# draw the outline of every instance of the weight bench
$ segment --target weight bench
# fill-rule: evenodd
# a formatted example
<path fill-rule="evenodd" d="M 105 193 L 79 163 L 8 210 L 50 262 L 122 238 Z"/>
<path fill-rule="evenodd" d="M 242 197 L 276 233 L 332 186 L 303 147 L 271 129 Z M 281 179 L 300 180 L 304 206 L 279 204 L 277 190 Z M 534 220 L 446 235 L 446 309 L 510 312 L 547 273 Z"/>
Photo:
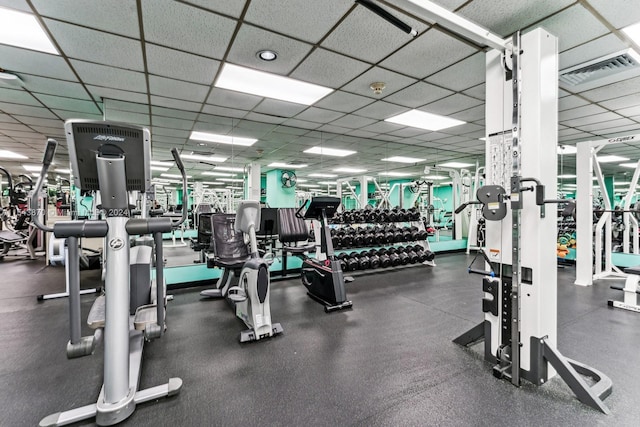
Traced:
<path fill-rule="evenodd" d="M 638 304 L 638 285 L 640 282 L 640 266 L 633 267 L 624 268 L 624 272 L 628 275 L 626 279 L 624 287 L 620 289 L 619 287 L 612 287 L 612 288 L 624 291 L 624 296 L 623 301 L 609 300 L 608 303 L 609 307 L 619 308 L 640 313 L 640 304 Z"/>
<path fill-rule="evenodd" d="M 27 256 L 32 260 L 36 258 L 35 253 L 31 247 L 31 242 L 35 236 L 27 236 L 8 230 L 0 230 L 0 244 L 2 244 L 2 249 L 0 252 L 0 260 L 7 256 L 14 245 L 18 245 L 27 250 L 27 253 L 14 254 L 21 256 Z"/>

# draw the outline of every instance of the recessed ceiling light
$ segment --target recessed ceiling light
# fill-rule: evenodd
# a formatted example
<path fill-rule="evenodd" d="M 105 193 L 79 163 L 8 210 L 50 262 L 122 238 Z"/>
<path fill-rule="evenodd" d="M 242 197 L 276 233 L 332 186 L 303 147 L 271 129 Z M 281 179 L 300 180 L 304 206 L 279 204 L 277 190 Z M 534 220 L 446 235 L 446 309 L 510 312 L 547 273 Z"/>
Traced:
<path fill-rule="evenodd" d="M 230 177 L 237 175 L 234 173 L 219 172 L 211 171 L 205 171 L 201 173 L 203 174 L 201 175 L 211 176 Z"/>
<path fill-rule="evenodd" d="M 161 175 L 159 176 L 170 178 L 182 178 L 182 175 L 175 174 L 161 173 Z M 193 177 L 189 175 L 185 176 L 188 178 L 192 178 Z"/>
<path fill-rule="evenodd" d="M 440 176 L 428 175 L 426 176 L 422 176 L 421 179 L 432 180 L 445 180 L 450 178 L 447 176 Z"/>
<path fill-rule="evenodd" d="M 638 165 L 637 161 L 636 163 L 623 163 L 619 164 L 619 166 L 628 168 L 632 168 L 635 169 Z"/>
<path fill-rule="evenodd" d="M 616 162 L 627 161 L 630 159 L 628 158 L 615 155 L 604 155 L 602 156 L 597 156 L 597 161 L 601 163 L 609 163 Z"/>
<path fill-rule="evenodd" d="M 59 53 L 44 30 L 40 25 L 34 15 L 2 7 L 0 7 L 0 43 L 43 52 L 59 55 Z"/>
<path fill-rule="evenodd" d="M 274 162 L 268 165 L 268 167 L 270 167 L 289 168 L 293 169 L 304 168 L 308 166 L 307 164 L 289 164 L 282 162 Z"/>
<path fill-rule="evenodd" d="M 36 172 L 41 171 L 42 167 L 41 165 L 31 165 L 23 164 L 22 167 L 26 170 L 30 172 Z"/>
<path fill-rule="evenodd" d="M 633 43 L 640 44 L 640 23 L 636 23 L 627 27 L 622 29 L 622 30 L 628 37 L 632 39 Z"/>
<path fill-rule="evenodd" d="M 240 178 L 218 178 L 215 180 L 219 181 L 226 182 L 244 182 L 244 179 Z"/>
<path fill-rule="evenodd" d="M 278 55 L 275 51 L 269 50 L 261 50 L 256 53 L 256 56 L 260 59 L 264 61 L 270 62 L 276 60 Z"/>
<path fill-rule="evenodd" d="M 444 129 L 467 123 L 463 121 L 414 109 L 386 119 L 384 121 L 413 127 L 433 131 Z"/>
<path fill-rule="evenodd" d="M 344 167 L 343 167 L 341 168 L 337 168 L 332 170 L 336 172 L 355 173 L 362 173 L 368 171 L 365 169 Z"/>
<path fill-rule="evenodd" d="M 169 167 L 156 166 L 152 165 L 151 164 L 150 169 L 156 171 L 160 171 L 165 172 L 169 170 Z"/>
<path fill-rule="evenodd" d="M 461 168 L 470 167 L 474 165 L 472 164 L 461 162 L 447 162 L 445 163 L 439 164 L 438 166 L 442 167 L 457 168 Z"/>
<path fill-rule="evenodd" d="M 562 179 L 569 179 L 578 177 L 574 174 L 564 174 L 562 175 L 558 175 L 557 178 Z"/>
<path fill-rule="evenodd" d="M 416 163 L 423 162 L 427 159 L 414 158 L 410 157 L 397 156 L 393 156 L 391 157 L 380 159 L 383 161 L 395 162 L 404 163 Z"/>
<path fill-rule="evenodd" d="M 576 154 L 577 152 L 577 147 L 573 146 L 562 145 L 558 145 L 557 148 L 557 154 L 561 154 L 563 155 L 568 154 Z"/>
<path fill-rule="evenodd" d="M 224 144 L 244 146 L 250 146 L 257 142 L 257 139 L 251 138 L 228 136 L 230 135 L 222 135 L 204 132 L 192 131 L 189 139 L 196 140 L 205 141 Z"/>
<path fill-rule="evenodd" d="M 210 156 L 191 154 L 182 154 L 180 155 L 181 159 L 192 160 L 204 161 L 213 162 L 223 162 L 227 160 L 227 157 L 215 156 Z"/>
<path fill-rule="evenodd" d="M 318 184 L 325 185 L 336 185 L 336 183 L 332 181 L 318 181 Z"/>
<path fill-rule="evenodd" d="M 388 172 L 380 172 L 379 175 L 383 176 L 400 177 L 404 177 L 413 175 L 412 173 L 406 172 L 397 172 L 392 171 Z"/>
<path fill-rule="evenodd" d="M 340 157 L 345 157 L 356 153 L 356 151 L 340 149 L 331 148 L 316 146 L 303 151 L 304 153 L 324 155 Z"/>
<path fill-rule="evenodd" d="M 237 167 L 218 166 L 214 167 L 215 170 L 229 171 L 232 172 L 244 172 L 244 168 L 238 167 Z"/>
<path fill-rule="evenodd" d="M 312 174 L 308 174 L 308 177 L 327 178 L 334 178 L 338 176 L 334 174 L 318 173 L 310 173 Z"/>
<path fill-rule="evenodd" d="M 217 87 L 285 101 L 306 105 L 311 105 L 313 104 L 333 91 L 333 89 L 293 79 L 226 63 L 223 67 L 217 80 L 214 85 Z"/>
<path fill-rule="evenodd" d="M 26 159 L 29 157 L 22 155 L 6 150 L 0 150 L 0 158 L 13 159 Z"/>

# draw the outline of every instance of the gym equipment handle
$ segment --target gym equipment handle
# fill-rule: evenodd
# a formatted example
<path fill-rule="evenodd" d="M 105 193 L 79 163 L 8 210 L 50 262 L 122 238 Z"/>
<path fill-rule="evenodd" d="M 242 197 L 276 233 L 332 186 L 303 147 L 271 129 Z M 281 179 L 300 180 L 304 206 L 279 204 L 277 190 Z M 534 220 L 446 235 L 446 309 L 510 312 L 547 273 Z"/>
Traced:
<path fill-rule="evenodd" d="M 182 176 L 183 186 L 183 199 L 187 194 L 187 176 L 184 167 L 183 163 L 176 148 L 175 147 L 171 149 L 171 153 Z M 173 227 L 177 227 L 184 223 L 187 218 L 187 214 L 188 208 L 187 210 L 188 203 L 184 203 L 184 207 L 182 210 L 182 214 L 181 219 L 177 222 L 173 224 Z"/>
<path fill-rule="evenodd" d="M 30 201 L 31 209 L 33 209 L 38 206 L 38 194 L 40 193 L 44 180 L 47 175 L 49 167 L 53 160 L 58 143 L 55 139 L 49 138 L 47 141 L 45 152 L 43 159 L 43 164 L 41 172 L 37 180 L 35 189 L 32 192 Z M 53 228 L 46 226 L 40 222 L 39 215 L 37 211 L 31 218 L 36 227 L 46 232 L 53 232 Z"/>
<path fill-rule="evenodd" d="M 468 205 L 481 204 L 482 204 L 481 202 L 477 201 L 469 201 L 471 202 L 466 202 L 457 207 L 455 211 L 453 212 L 456 214 L 460 214 Z"/>
<path fill-rule="evenodd" d="M 489 271 L 471 268 L 469 268 L 468 271 L 469 274 L 479 274 L 484 276 L 488 276 L 495 277 L 495 273 L 493 271 Z"/>

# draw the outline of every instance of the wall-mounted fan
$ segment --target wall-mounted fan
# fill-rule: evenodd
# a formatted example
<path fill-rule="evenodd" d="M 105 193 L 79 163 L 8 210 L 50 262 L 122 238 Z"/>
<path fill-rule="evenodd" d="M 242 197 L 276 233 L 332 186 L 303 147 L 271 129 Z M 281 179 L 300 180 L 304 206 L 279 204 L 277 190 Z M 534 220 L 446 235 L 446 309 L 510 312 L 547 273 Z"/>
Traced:
<path fill-rule="evenodd" d="M 284 189 L 285 188 L 290 188 L 295 187 L 297 180 L 296 174 L 292 171 L 283 171 L 281 175 L 281 181 Z"/>

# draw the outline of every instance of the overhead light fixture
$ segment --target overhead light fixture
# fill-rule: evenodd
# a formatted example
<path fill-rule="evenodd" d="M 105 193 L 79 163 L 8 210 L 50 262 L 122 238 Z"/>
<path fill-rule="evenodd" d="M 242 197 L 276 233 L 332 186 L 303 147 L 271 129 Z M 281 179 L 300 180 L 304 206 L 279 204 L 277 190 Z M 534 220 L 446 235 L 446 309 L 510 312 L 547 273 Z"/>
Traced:
<path fill-rule="evenodd" d="M 387 172 L 380 172 L 379 175 L 382 176 L 400 177 L 404 177 L 413 175 L 412 173 L 404 172 L 398 172 L 391 171 Z"/>
<path fill-rule="evenodd" d="M 20 77 L 15 74 L 10 73 L 2 71 L 0 70 L 0 84 L 4 84 L 5 85 L 14 87 L 19 88 L 24 86 L 24 82 L 20 79 Z"/>
<path fill-rule="evenodd" d="M 261 50 L 256 53 L 256 56 L 260 59 L 264 61 L 269 62 L 276 60 L 278 55 L 277 52 L 270 50 Z"/>
<path fill-rule="evenodd" d="M 391 157 L 380 159 L 383 161 L 394 162 L 403 163 L 407 163 L 409 164 L 423 162 L 427 160 L 425 159 L 415 158 L 409 157 L 397 156 L 393 156 Z"/>
<path fill-rule="evenodd" d="M 356 151 L 340 149 L 331 148 L 316 146 L 303 151 L 304 153 L 313 154 L 341 157 L 345 157 L 356 153 Z"/>
<path fill-rule="evenodd" d="M 570 179 L 578 177 L 574 174 L 564 174 L 556 176 L 558 177 L 556 178 L 560 179 Z"/>
<path fill-rule="evenodd" d="M 573 146 L 563 145 L 558 145 L 557 148 L 557 154 L 566 155 L 572 154 L 576 154 L 577 152 L 577 147 Z"/>
<path fill-rule="evenodd" d="M 166 162 L 151 160 L 150 163 L 151 165 L 158 166 L 167 167 L 169 168 L 173 166 L 175 164 L 172 162 Z"/>
<path fill-rule="evenodd" d="M 216 181 L 203 181 L 203 184 L 214 185 L 224 185 L 224 182 Z"/>
<path fill-rule="evenodd" d="M 59 53 L 33 14 L 18 11 L 11 9 L 0 7 L 0 43 L 42 52 L 59 55 Z"/>
<path fill-rule="evenodd" d="M 254 138 L 236 137 L 227 135 L 223 135 L 196 131 L 192 131 L 192 132 L 189 138 L 193 140 L 205 141 L 210 142 L 233 145 L 244 146 L 251 146 L 258 140 Z"/>
<path fill-rule="evenodd" d="M 31 174 L 30 175 L 34 177 L 38 177 L 42 174 L 35 172 L 31 172 Z"/>
<path fill-rule="evenodd" d="M 640 45 L 640 22 L 635 24 L 634 24 L 624 28 L 622 30 L 633 42 Z"/>
<path fill-rule="evenodd" d="M 156 171 L 166 172 L 167 171 L 171 168 L 167 167 L 164 167 L 151 165 L 150 168 L 151 170 Z"/>
<path fill-rule="evenodd" d="M 307 175 L 308 177 L 327 178 L 334 178 L 338 176 L 338 175 L 333 174 L 319 173 L 312 173 Z"/>
<path fill-rule="evenodd" d="M 234 173 L 218 172 L 212 171 L 206 171 L 202 172 L 202 175 L 213 176 L 227 177 L 231 177 L 237 175 Z"/>
<path fill-rule="evenodd" d="M 440 167 L 457 168 L 464 168 L 473 166 L 473 164 L 466 163 L 462 162 L 458 162 L 452 161 L 453 162 L 448 162 L 437 165 Z"/>
<path fill-rule="evenodd" d="M 336 172 L 353 173 L 362 173 L 368 171 L 365 169 L 344 167 L 343 167 L 341 168 L 337 168 L 332 170 Z"/>
<path fill-rule="evenodd" d="M 182 178 L 182 175 L 176 174 L 161 173 L 161 175 L 160 176 L 168 178 Z M 192 178 L 193 177 L 189 175 L 185 176 L 188 178 Z"/>
<path fill-rule="evenodd" d="M 300 178 L 302 179 L 298 179 L 297 178 L 296 183 L 307 182 L 309 181 L 306 179 L 304 179 Z"/>
<path fill-rule="evenodd" d="M 65 174 L 70 174 L 71 172 L 71 170 L 69 169 L 55 169 L 54 172 Z"/>
<path fill-rule="evenodd" d="M 28 159 L 28 157 L 23 155 L 19 154 L 6 150 L 0 150 L 0 158 L 11 159 Z"/>
<path fill-rule="evenodd" d="M 23 164 L 22 167 L 26 170 L 30 172 L 36 172 L 41 171 L 42 167 L 41 165 L 33 165 Z"/>
<path fill-rule="evenodd" d="M 180 155 L 181 159 L 192 160 L 204 161 L 213 162 L 223 162 L 227 160 L 227 157 L 217 156 L 211 156 L 192 154 L 182 154 Z"/>
<path fill-rule="evenodd" d="M 629 168 L 635 169 L 638 165 L 637 161 L 636 163 L 623 163 L 619 164 L 619 166 Z"/>
<path fill-rule="evenodd" d="M 240 178 L 218 178 L 215 180 L 219 181 L 226 182 L 244 182 L 244 179 Z"/>
<path fill-rule="evenodd" d="M 432 131 L 436 131 L 460 125 L 466 123 L 463 121 L 414 109 L 386 119 L 385 121 L 398 124 Z"/>
<path fill-rule="evenodd" d="M 629 182 L 614 182 L 613 186 L 628 186 L 629 184 Z"/>
<path fill-rule="evenodd" d="M 333 91 L 333 89 L 289 78 L 226 63 L 223 66 L 219 76 L 214 86 L 222 88 L 279 100 L 291 102 L 310 106 Z"/>
<path fill-rule="evenodd" d="M 301 187 L 311 188 L 320 187 L 320 186 L 321 185 L 317 184 L 299 183 L 295 184 Z"/>
<path fill-rule="evenodd" d="M 607 163 L 618 162 L 627 161 L 630 159 L 625 157 L 614 155 L 604 155 L 602 156 L 597 156 L 597 161 L 600 163 Z"/>
<path fill-rule="evenodd" d="M 289 164 L 282 162 L 274 162 L 270 164 L 269 163 L 268 167 L 273 167 L 286 168 L 295 169 L 304 168 L 308 166 L 307 164 Z"/>
<path fill-rule="evenodd" d="M 229 171 L 232 172 L 244 172 L 244 168 L 238 167 L 237 167 L 218 166 L 214 167 L 215 170 Z"/>
<path fill-rule="evenodd" d="M 426 176 L 421 176 L 421 179 L 432 180 L 445 180 L 450 178 L 447 176 L 428 175 Z"/>
<path fill-rule="evenodd" d="M 336 183 L 332 181 L 319 181 L 318 184 L 325 185 L 336 185 Z"/>

